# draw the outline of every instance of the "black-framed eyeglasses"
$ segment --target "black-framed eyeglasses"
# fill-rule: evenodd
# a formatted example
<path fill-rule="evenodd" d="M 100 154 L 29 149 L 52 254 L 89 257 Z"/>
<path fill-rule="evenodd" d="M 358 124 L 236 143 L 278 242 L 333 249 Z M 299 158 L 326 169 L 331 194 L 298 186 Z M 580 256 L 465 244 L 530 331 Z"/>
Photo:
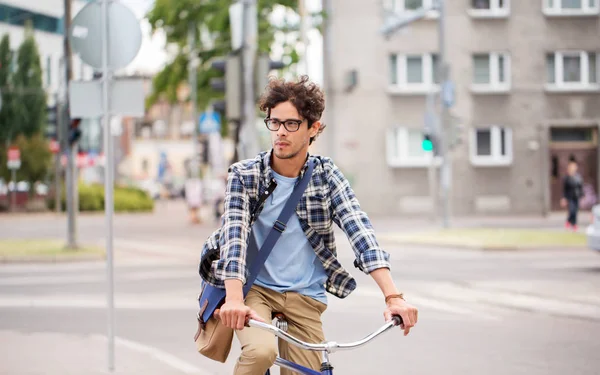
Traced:
<path fill-rule="evenodd" d="M 280 126 L 283 124 L 286 130 L 290 132 L 294 132 L 297 131 L 304 120 L 292 119 L 288 119 L 281 121 L 277 119 L 271 118 L 265 118 L 264 121 L 268 129 L 272 131 L 275 131 L 279 130 Z"/>

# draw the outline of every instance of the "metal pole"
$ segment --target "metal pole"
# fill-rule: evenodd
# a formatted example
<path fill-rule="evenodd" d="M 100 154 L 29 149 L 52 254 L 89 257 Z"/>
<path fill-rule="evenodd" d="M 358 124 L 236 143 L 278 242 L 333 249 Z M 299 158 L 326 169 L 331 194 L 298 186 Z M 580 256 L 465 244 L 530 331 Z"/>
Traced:
<path fill-rule="evenodd" d="M 113 263 L 113 221 L 114 199 L 113 194 L 114 184 L 113 165 L 114 161 L 113 152 L 113 143 L 109 120 L 109 86 L 110 80 L 108 62 L 109 45 L 108 34 L 109 27 L 108 10 L 108 0 L 102 0 L 102 74 L 103 134 L 105 161 L 105 208 L 106 230 L 107 288 L 108 328 L 108 371 L 113 372 L 115 367 L 114 350 L 114 286 Z"/>
<path fill-rule="evenodd" d="M 304 74 L 308 75 L 309 71 L 308 64 L 308 43 L 306 21 L 306 0 L 299 0 L 300 29 L 301 38 L 302 46 L 301 67 L 301 72 L 303 71 Z"/>
<path fill-rule="evenodd" d="M 326 96 L 330 98 L 327 103 L 325 111 L 325 116 L 327 128 L 325 133 L 327 141 L 327 153 L 331 158 L 335 160 L 335 117 L 334 103 L 332 72 L 333 70 L 331 66 L 332 58 L 332 33 L 331 28 L 333 12 L 332 0 L 323 0 L 323 9 L 327 15 L 324 20 L 323 41 L 323 79 Z"/>
<path fill-rule="evenodd" d="M 12 211 L 16 212 L 17 208 L 16 198 L 17 192 L 16 169 L 14 168 L 13 168 L 11 170 L 11 179 L 13 183 L 13 190 L 11 196 L 11 203 Z"/>
<path fill-rule="evenodd" d="M 75 200 L 78 199 L 77 194 L 77 190 L 75 174 L 75 154 L 76 146 L 71 147 L 65 142 L 67 153 L 66 176 L 66 188 L 67 222 L 67 247 L 73 249 L 77 248 L 76 237 L 76 208 L 78 205 Z M 64 34 L 63 38 L 65 79 L 65 95 L 63 99 L 66 108 L 68 109 L 69 83 L 72 79 L 71 49 L 68 35 L 71 22 L 71 0 L 64 0 Z M 65 132 L 70 124 L 70 115 L 69 110 L 65 110 L 64 115 Z"/>
<path fill-rule="evenodd" d="M 441 108 L 440 125 L 442 160 L 442 165 L 440 177 L 441 181 L 443 216 L 443 226 L 447 228 L 450 224 L 449 222 L 450 218 L 449 199 L 449 193 L 451 181 L 451 166 L 449 158 L 448 135 L 449 133 L 448 128 L 450 116 L 449 109 L 442 99 Z M 444 0 L 438 0 L 439 20 L 438 27 L 439 49 L 439 63 L 441 67 L 440 78 L 443 86 L 450 80 L 449 67 L 447 63 L 446 50 L 445 30 L 446 22 L 446 14 Z"/>
<path fill-rule="evenodd" d="M 62 132 L 61 128 L 63 124 L 62 108 L 60 104 L 60 99 L 58 94 L 56 94 L 56 107 L 57 139 L 59 146 L 59 151 L 55 155 L 55 210 L 57 214 L 61 213 L 62 208 L 61 195 L 61 152 L 63 144 L 62 143 Z"/>
<path fill-rule="evenodd" d="M 257 138 L 255 122 L 256 118 L 255 97 L 254 72 L 254 67 L 257 48 L 257 23 L 256 0 L 245 0 L 243 9 L 244 13 L 243 19 L 244 25 L 243 60 L 242 64 L 243 68 L 243 117 L 241 133 L 241 144 L 243 148 L 240 157 L 242 159 L 253 157 L 259 150 L 257 142 Z"/>
<path fill-rule="evenodd" d="M 199 177 L 199 145 L 198 138 L 199 134 L 197 108 L 197 77 L 196 64 L 197 58 L 195 44 L 196 46 L 196 37 L 195 26 L 193 22 L 190 22 L 188 32 L 189 60 L 188 66 L 189 72 L 189 83 L 191 91 L 191 114 L 194 125 L 193 136 L 192 141 L 193 145 L 192 149 L 193 155 L 190 165 L 191 171 L 191 178 L 195 179 Z"/>

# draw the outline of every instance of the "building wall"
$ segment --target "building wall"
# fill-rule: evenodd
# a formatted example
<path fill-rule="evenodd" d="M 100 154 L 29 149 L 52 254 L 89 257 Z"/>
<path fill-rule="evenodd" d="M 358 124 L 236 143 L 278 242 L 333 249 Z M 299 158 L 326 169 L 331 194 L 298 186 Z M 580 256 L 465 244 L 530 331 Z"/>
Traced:
<path fill-rule="evenodd" d="M 37 29 L 33 30 L 39 51 L 43 73 L 44 84 L 49 95 L 49 102 L 52 103 L 54 94 L 58 93 L 64 75 L 61 67 L 61 60 L 64 54 L 63 49 L 62 19 L 64 14 L 63 0 L 3 0 L 0 5 L 6 5 L 39 14 L 54 17 L 60 20 L 61 28 L 55 32 L 42 31 Z M 12 51 L 17 51 L 25 36 L 25 29 L 20 25 L 11 24 L 17 20 L 13 16 L 12 20 L 4 20 L 0 18 L 0 37 L 6 34 L 10 36 L 10 43 Z M 81 62 L 81 60 L 74 54 L 72 61 L 73 79 L 89 79 L 92 75 L 92 69 Z M 85 1 L 72 1 L 72 18 L 85 5 Z"/>
<path fill-rule="evenodd" d="M 463 141 L 452 153 L 452 178 L 451 207 L 455 215 L 479 213 L 540 213 L 544 211 L 548 186 L 544 166 L 549 155 L 543 147 L 549 123 L 582 124 L 597 124 L 600 118 L 598 102 L 600 90 L 572 90 L 555 93 L 546 90 L 546 52 L 568 49 L 600 52 L 600 25 L 598 15 L 581 17 L 547 17 L 542 11 L 541 1 L 511 1 L 509 17 L 493 19 L 472 17 L 468 10 L 469 1 L 460 2 L 447 2 L 446 50 L 456 91 L 456 102 L 451 111 L 465 128 L 462 134 Z M 363 207 L 376 214 L 427 213 L 432 207 L 429 193 L 427 164 L 391 168 L 386 161 L 386 142 L 389 138 L 389 129 L 398 126 L 422 130 L 426 105 L 426 93 L 390 93 L 390 53 L 437 53 L 438 40 L 436 16 L 417 22 L 386 39 L 378 32 L 384 21 L 381 1 L 334 0 L 331 21 L 332 88 L 327 94 L 327 104 L 335 121 L 323 134 L 318 150 L 335 156 L 335 161 L 349 176 Z M 497 124 L 512 130 L 512 161 L 503 165 L 474 166 L 470 159 L 472 128 Z M 473 71 L 472 54 L 482 52 L 504 52 L 510 56 L 510 86 L 508 92 L 490 93 L 472 93 Z M 358 79 L 355 87 L 346 92 L 348 73 L 356 69 Z"/>

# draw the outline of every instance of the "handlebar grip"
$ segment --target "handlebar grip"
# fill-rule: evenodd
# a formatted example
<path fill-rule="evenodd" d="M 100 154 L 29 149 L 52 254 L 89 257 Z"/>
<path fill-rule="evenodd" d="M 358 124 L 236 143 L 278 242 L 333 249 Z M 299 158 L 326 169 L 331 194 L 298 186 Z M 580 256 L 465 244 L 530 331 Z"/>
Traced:
<path fill-rule="evenodd" d="M 396 326 L 401 326 L 399 325 L 403 324 L 403 321 L 400 315 L 393 315 L 392 318 L 392 320 Z"/>

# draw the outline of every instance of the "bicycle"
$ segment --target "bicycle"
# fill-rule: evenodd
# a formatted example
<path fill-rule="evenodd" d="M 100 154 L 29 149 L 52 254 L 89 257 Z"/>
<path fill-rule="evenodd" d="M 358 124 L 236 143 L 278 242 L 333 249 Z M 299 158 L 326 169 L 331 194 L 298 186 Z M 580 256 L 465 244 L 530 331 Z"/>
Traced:
<path fill-rule="evenodd" d="M 320 372 L 318 372 L 277 356 L 274 365 L 295 371 L 303 375 L 333 375 L 333 367 L 330 362 L 329 355 L 339 350 L 348 350 L 357 348 L 366 344 L 378 336 L 394 327 L 402 324 L 402 318 L 398 315 L 394 315 L 391 321 L 387 323 L 377 330 L 361 340 L 349 343 L 345 343 L 341 344 L 334 341 L 329 341 L 318 344 L 304 342 L 294 337 L 287 333 L 287 321 L 279 314 L 274 317 L 275 325 L 261 322 L 251 319 L 249 319 L 246 326 L 253 327 L 269 331 L 278 337 L 296 346 L 306 350 L 319 351 L 323 352 L 323 359 Z M 267 370 L 266 375 L 270 375 L 270 370 Z"/>

